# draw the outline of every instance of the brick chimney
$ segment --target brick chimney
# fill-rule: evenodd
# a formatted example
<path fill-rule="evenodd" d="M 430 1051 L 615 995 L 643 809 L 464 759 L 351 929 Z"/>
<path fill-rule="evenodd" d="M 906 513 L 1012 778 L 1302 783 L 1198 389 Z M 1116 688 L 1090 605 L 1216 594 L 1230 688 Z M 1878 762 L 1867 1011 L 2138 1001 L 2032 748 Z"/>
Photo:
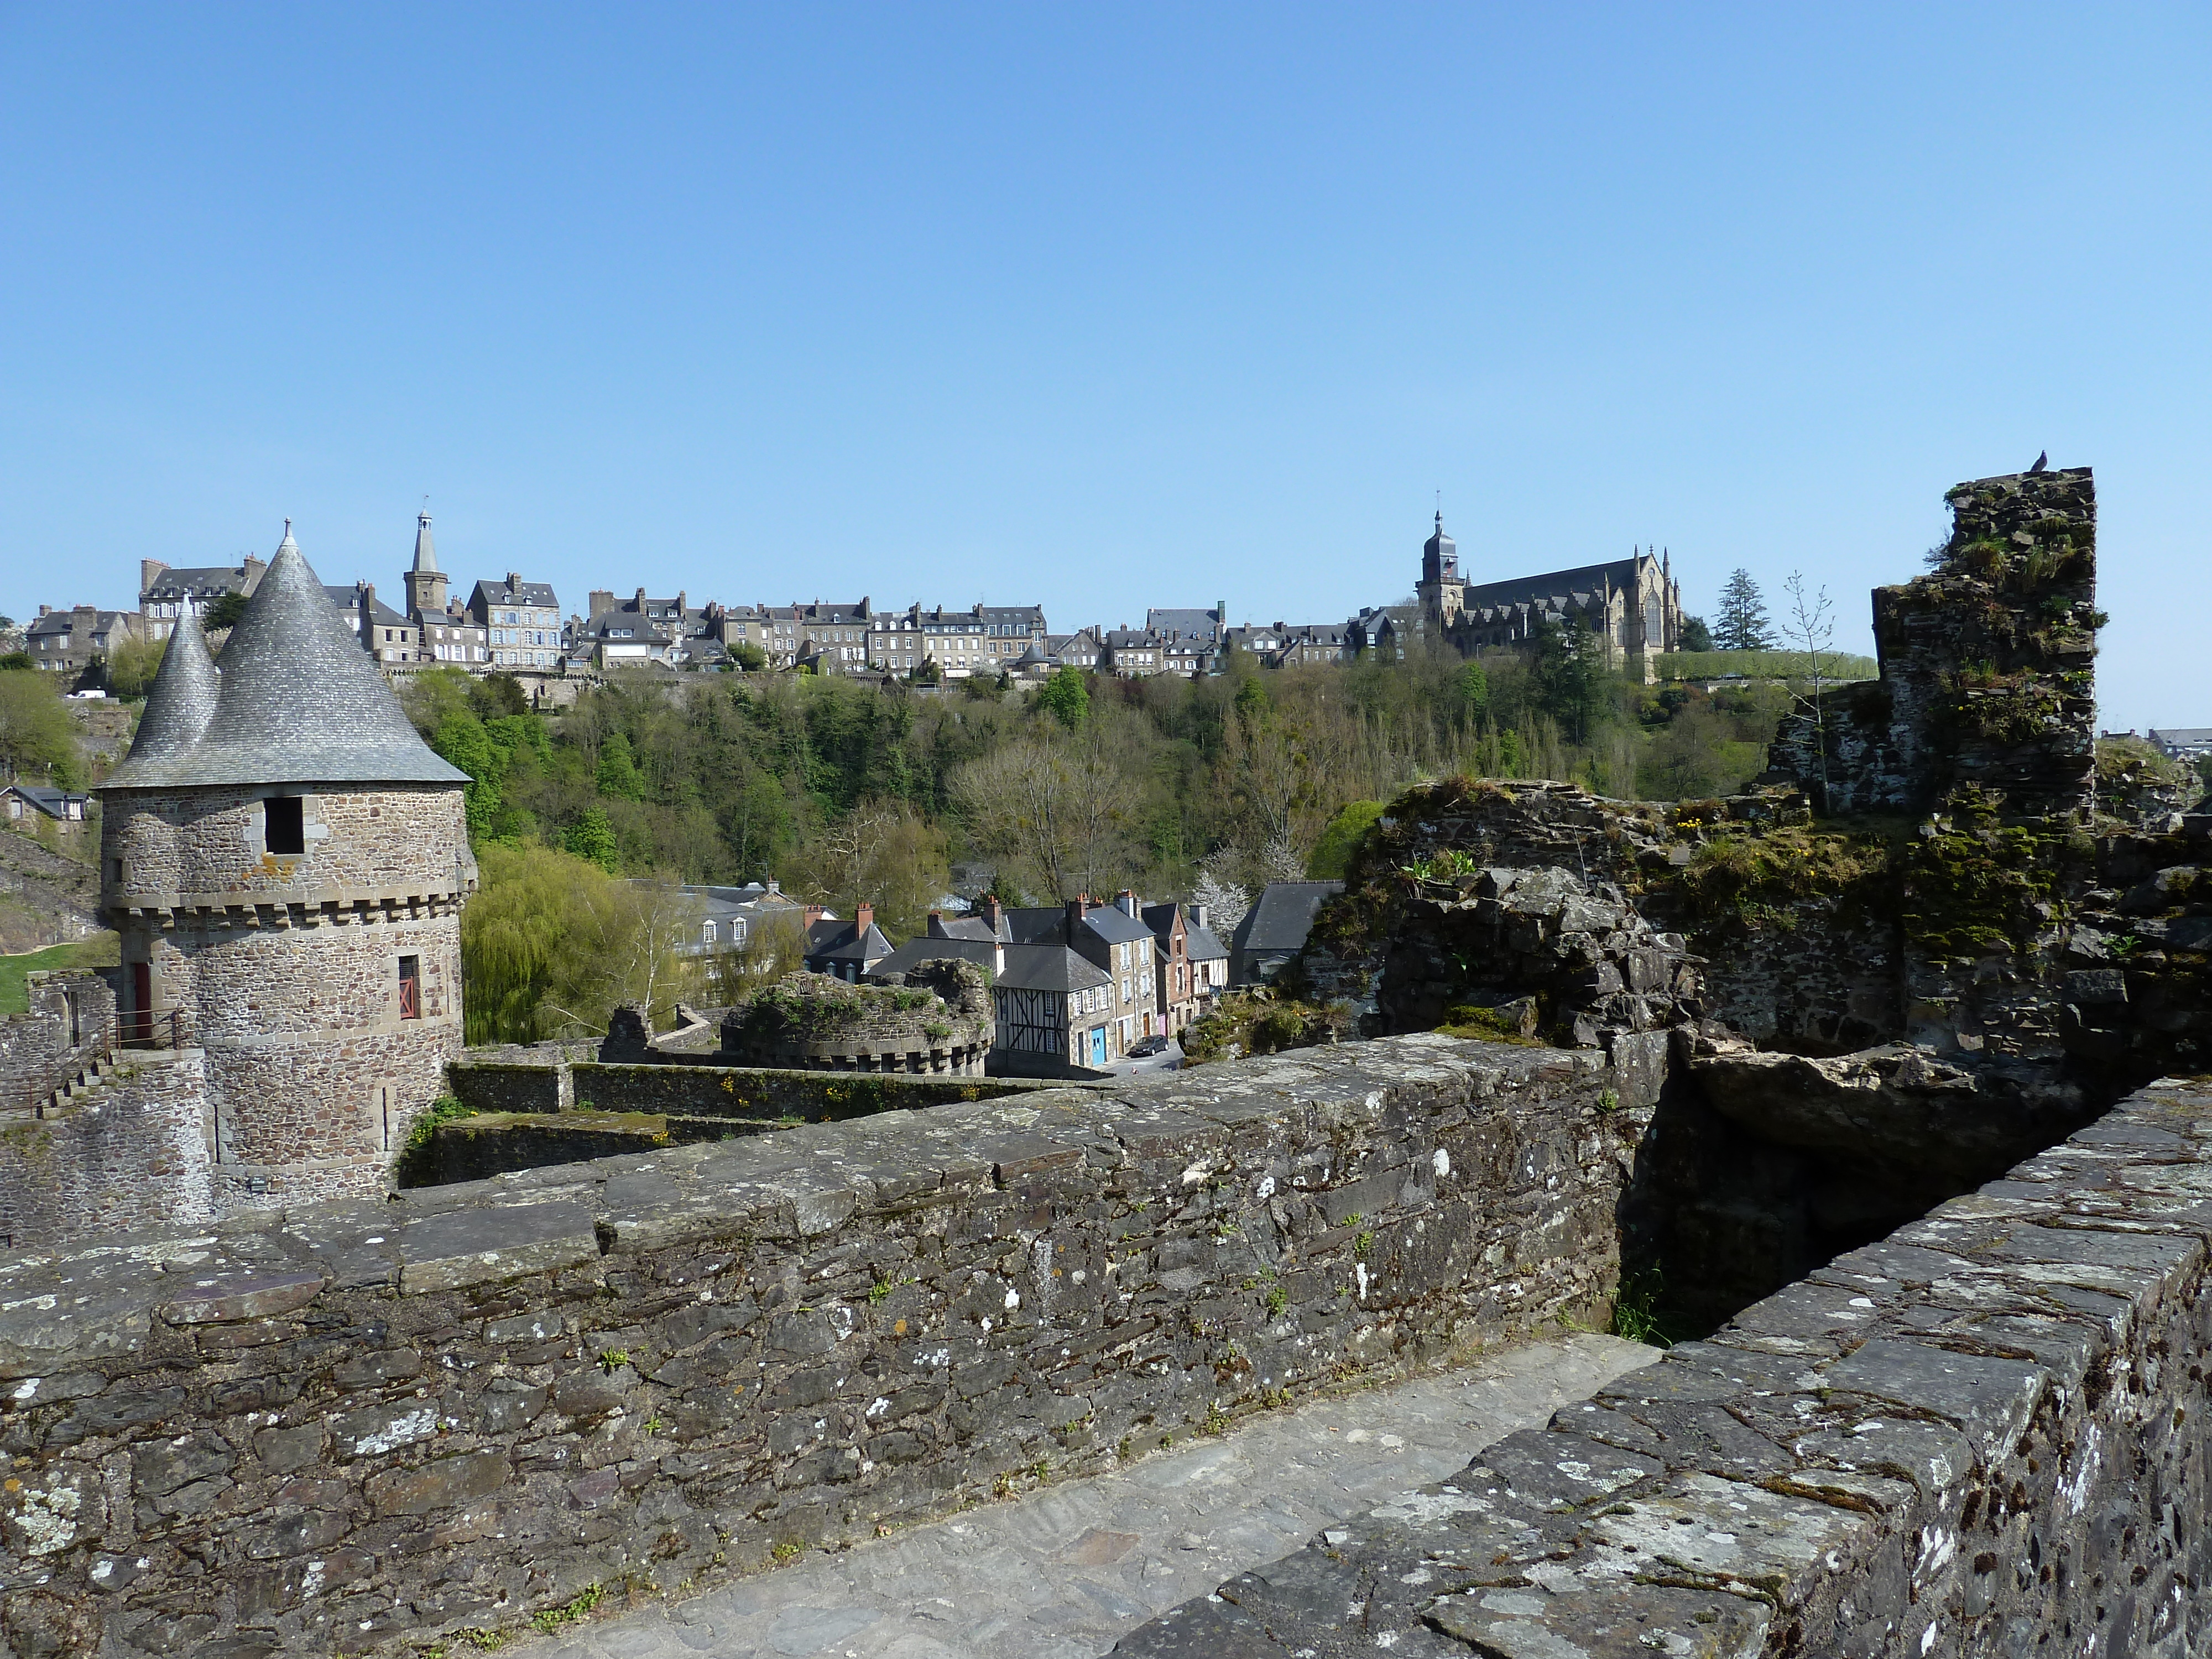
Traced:
<path fill-rule="evenodd" d="M 994 939 L 1000 935 L 1003 919 L 1003 912 L 1000 899 L 994 894 L 984 896 L 980 902 L 981 914 Z"/>
<path fill-rule="evenodd" d="M 872 902 L 861 901 L 856 905 L 854 936 L 856 939 L 863 939 L 874 923 L 874 910 Z"/>
<path fill-rule="evenodd" d="M 805 926 L 811 929 L 815 924 L 823 919 L 825 913 L 823 907 L 814 904 L 808 904 L 804 907 L 803 918 Z"/>
<path fill-rule="evenodd" d="M 1077 929 L 1080 927 L 1090 906 L 1088 894 L 1081 894 L 1066 902 L 1066 915 L 1069 944 L 1073 945 Z"/>
<path fill-rule="evenodd" d="M 932 909 L 927 914 L 927 936 L 933 939 L 946 938 L 943 913 L 940 909 Z"/>

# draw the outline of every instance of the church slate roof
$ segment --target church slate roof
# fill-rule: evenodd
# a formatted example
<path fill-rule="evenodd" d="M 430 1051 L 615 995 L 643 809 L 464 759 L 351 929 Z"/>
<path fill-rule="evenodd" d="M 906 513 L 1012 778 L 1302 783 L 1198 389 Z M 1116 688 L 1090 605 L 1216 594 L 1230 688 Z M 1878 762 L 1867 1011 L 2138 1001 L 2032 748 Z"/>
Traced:
<path fill-rule="evenodd" d="M 147 730 L 173 732 L 178 726 L 162 704 L 169 664 L 157 675 L 133 750 L 100 787 L 105 789 L 272 783 L 431 783 L 459 787 L 468 776 L 434 755 L 416 731 L 374 662 L 361 646 L 294 542 L 288 523 L 286 534 L 225 647 L 215 706 L 198 740 L 179 746 L 172 736 L 147 745 Z"/>

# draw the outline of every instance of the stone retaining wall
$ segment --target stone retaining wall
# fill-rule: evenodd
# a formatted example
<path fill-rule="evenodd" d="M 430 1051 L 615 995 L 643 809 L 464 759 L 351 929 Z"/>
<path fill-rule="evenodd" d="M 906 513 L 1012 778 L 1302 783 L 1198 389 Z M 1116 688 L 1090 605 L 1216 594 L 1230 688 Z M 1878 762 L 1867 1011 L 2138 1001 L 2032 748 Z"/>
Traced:
<path fill-rule="evenodd" d="M 1423 1036 L 1161 1076 L 1109 1091 L 1055 1089 L 295 1211 L 257 1225 L 0 1258 L 0 1617 L 17 1652 L 250 1656 L 416 1648 L 459 1628 L 510 1626 L 595 1584 L 666 1589 L 766 1564 L 786 1545 L 843 1539 L 1118 1460 L 1327 1385 L 1577 1317 L 1602 1323 L 1616 1279 L 1618 1214 L 1663 1072 L 1663 1038 L 1626 1040 L 1620 1060 Z"/>
<path fill-rule="evenodd" d="M 0 1109 L 34 1109 L 43 1098 L 114 1044 L 117 1036 L 115 992 L 107 973 L 94 971 L 33 971 L 26 975 L 27 1012 L 0 1018 Z"/>
<path fill-rule="evenodd" d="M 553 1063 L 475 1059 L 473 1050 L 448 1067 L 449 1085 L 456 1097 L 477 1111 L 539 1114 L 584 1108 L 680 1116 L 822 1121 L 886 1111 L 926 1108 L 1067 1085 L 1011 1079 L 901 1074 L 863 1074 L 734 1066 L 722 1064 L 678 1065 L 668 1061 L 604 1063 L 588 1060 Z"/>
<path fill-rule="evenodd" d="M 106 1055 L 84 1086 L 38 1110 L 0 1111 L 0 1249 L 48 1244 L 100 1232 L 163 1224 L 177 1214 L 208 1213 L 219 1174 L 211 1159 L 204 1052 L 186 1050 L 125 1050 Z"/>
<path fill-rule="evenodd" d="M 2212 1085 L 2158 1084 L 2008 1176 L 1749 1308 L 1709 1342 L 1690 1344 L 1487 1450 L 1460 1477 L 1407 1495 L 1144 1627 L 1115 1650 L 1134 1658 L 1467 1652 L 1503 1659 L 1637 1659 L 1653 1652 L 1738 1658 L 1804 1654 L 1886 1659 L 2055 1653 L 2180 1656 L 2212 1651 L 2212 1534 L 2206 1527 L 2212 1440 L 2206 1364 L 2212 1328 L 2207 1253 L 2212 1224 Z"/>

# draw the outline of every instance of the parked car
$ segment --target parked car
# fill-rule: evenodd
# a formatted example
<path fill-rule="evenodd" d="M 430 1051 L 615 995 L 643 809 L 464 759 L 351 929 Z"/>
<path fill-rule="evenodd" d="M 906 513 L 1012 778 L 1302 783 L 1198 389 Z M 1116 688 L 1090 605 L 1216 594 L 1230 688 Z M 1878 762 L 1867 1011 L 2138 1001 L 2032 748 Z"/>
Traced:
<path fill-rule="evenodd" d="M 1128 1051 L 1132 1058 L 1147 1058 L 1164 1053 L 1170 1045 L 1170 1039 L 1164 1035 L 1146 1037 L 1134 1044 Z"/>

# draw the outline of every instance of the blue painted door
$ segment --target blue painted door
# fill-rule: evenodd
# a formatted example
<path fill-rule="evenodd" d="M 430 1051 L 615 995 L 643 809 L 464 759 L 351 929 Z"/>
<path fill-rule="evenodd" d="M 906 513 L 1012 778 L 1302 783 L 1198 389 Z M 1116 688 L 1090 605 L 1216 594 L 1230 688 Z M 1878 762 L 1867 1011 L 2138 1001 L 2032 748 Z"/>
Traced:
<path fill-rule="evenodd" d="M 1107 1062 L 1107 1033 L 1104 1026 L 1092 1028 L 1091 1034 L 1091 1062 L 1094 1066 L 1103 1066 Z"/>

